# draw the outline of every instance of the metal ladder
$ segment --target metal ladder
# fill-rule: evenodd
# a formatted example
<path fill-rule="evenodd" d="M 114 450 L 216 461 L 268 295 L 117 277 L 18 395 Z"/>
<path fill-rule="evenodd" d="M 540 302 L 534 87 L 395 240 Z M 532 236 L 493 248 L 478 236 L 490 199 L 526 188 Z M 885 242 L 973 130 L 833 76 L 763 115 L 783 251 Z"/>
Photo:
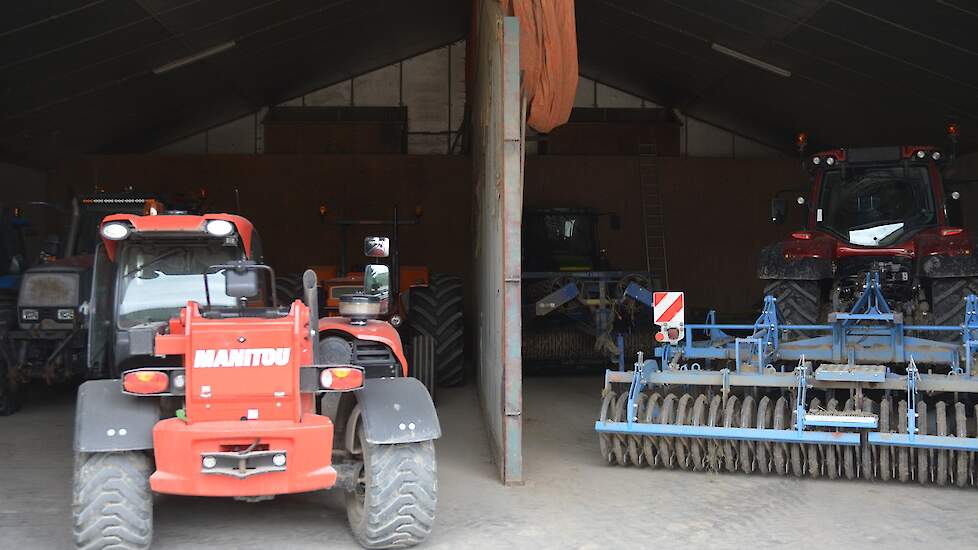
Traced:
<path fill-rule="evenodd" d="M 639 175 L 643 214 L 643 226 L 645 239 L 647 270 L 651 273 L 653 280 L 658 279 L 665 289 L 669 286 L 665 242 L 665 228 L 664 209 L 662 203 L 662 192 L 657 170 L 657 152 L 654 144 L 640 144 L 639 149 Z"/>

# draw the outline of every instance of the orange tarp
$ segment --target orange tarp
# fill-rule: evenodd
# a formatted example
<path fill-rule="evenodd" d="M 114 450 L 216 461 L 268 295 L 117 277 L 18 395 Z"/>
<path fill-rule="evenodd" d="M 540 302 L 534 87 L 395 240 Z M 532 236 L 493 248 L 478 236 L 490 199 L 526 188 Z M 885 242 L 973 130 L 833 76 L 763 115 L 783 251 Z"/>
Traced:
<path fill-rule="evenodd" d="M 522 90 L 528 102 L 527 124 L 539 132 L 545 133 L 566 122 L 572 109 L 577 89 L 578 77 L 575 13 L 573 0 L 501 0 L 504 14 L 518 17 L 520 21 L 520 63 L 523 73 Z"/>

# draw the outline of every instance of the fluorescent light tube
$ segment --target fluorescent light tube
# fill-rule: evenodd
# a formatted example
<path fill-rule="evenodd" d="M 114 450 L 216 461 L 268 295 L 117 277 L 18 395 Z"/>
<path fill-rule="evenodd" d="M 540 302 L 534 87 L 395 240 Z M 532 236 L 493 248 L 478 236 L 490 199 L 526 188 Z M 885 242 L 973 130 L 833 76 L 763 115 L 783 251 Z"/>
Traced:
<path fill-rule="evenodd" d="M 790 71 L 763 61 L 743 53 L 726 47 L 716 43 L 712 43 L 711 46 L 713 50 L 733 58 L 752 65 L 783 77 L 790 77 L 792 73 Z"/>
<path fill-rule="evenodd" d="M 162 74 L 173 70 L 202 60 L 228 50 L 236 46 L 236 42 L 231 41 L 198 52 L 163 65 L 152 70 L 153 74 Z"/>

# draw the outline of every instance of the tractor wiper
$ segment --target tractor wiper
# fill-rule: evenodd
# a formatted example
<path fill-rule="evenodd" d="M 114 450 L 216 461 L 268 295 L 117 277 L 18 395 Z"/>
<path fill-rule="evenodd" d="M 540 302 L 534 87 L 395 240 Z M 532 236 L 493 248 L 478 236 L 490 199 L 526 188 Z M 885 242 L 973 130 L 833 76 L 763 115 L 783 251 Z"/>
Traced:
<path fill-rule="evenodd" d="M 174 255 L 182 250 L 178 248 L 174 248 L 138 266 L 134 269 L 124 275 L 124 278 L 129 278 L 142 271 L 146 268 Z"/>

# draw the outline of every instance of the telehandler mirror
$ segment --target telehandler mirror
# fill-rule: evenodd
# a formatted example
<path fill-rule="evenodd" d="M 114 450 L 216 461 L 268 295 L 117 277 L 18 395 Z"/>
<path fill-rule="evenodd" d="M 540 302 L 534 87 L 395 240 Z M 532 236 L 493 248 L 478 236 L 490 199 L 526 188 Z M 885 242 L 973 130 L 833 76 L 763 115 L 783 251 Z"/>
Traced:
<path fill-rule="evenodd" d="M 388 294 L 390 289 L 390 271 L 387 265 L 370 264 L 365 266 L 364 275 L 364 293 L 372 295 L 379 295 L 383 296 Z"/>
<path fill-rule="evenodd" d="M 390 242 L 388 237 L 371 236 L 366 238 L 364 241 L 364 255 L 368 257 L 379 258 L 388 257 L 390 249 Z"/>
<path fill-rule="evenodd" d="M 775 224 L 781 224 L 784 222 L 786 209 L 786 203 L 784 199 L 780 198 L 774 198 L 771 202 L 771 221 Z"/>
<path fill-rule="evenodd" d="M 257 269 L 242 269 L 240 270 L 228 268 L 225 272 L 225 295 L 236 298 L 252 298 L 257 297 L 260 293 L 260 287 Z"/>
<path fill-rule="evenodd" d="M 610 216 L 610 223 L 611 229 L 617 231 L 621 229 L 621 219 L 620 215 L 616 213 L 612 213 Z"/>

